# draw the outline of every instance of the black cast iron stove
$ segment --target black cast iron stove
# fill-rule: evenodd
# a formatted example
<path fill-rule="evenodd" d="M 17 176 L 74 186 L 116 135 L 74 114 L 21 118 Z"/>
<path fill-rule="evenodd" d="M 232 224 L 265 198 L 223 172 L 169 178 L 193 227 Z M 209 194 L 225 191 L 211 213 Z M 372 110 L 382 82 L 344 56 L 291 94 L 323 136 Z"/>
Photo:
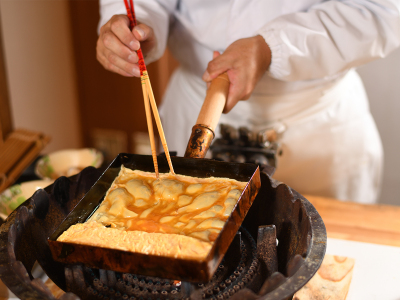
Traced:
<path fill-rule="evenodd" d="M 80 264 L 66 265 L 53 260 L 49 248 L 47 239 L 102 174 L 99 170 L 90 167 L 85 169 L 79 174 L 70 178 L 62 177 L 43 190 L 39 190 L 13 213 L 0 228 L 0 276 L 4 283 L 21 299 L 56 299 L 40 279 L 33 278 L 31 272 L 33 264 L 37 261 L 52 281 L 66 292 L 60 299 L 225 299 L 290 299 L 317 271 L 324 257 L 326 246 L 326 230 L 321 218 L 313 206 L 302 196 L 287 186 L 271 179 L 267 169 L 261 173 L 261 188 L 241 227 L 217 270 L 209 282 L 191 283 L 162 278 L 148 277 L 137 274 L 125 274 L 107 270 L 92 269 Z"/>

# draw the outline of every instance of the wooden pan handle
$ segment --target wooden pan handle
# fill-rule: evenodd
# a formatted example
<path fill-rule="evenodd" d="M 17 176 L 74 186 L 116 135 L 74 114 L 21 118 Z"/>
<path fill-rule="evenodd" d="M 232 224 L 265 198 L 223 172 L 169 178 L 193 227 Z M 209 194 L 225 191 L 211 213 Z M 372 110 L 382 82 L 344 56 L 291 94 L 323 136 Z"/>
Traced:
<path fill-rule="evenodd" d="M 215 134 L 214 133 L 219 120 L 225 105 L 229 90 L 230 83 L 228 74 L 224 73 L 212 80 L 207 92 L 205 99 L 197 119 L 196 124 L 192 129 L 192 133 L 187 146 L 185 157 L 200 158 L 204 158 L 213 139 Z"/>
<path fill-rule="evenodd" d="M 215 131 L 217 125 L 225 105 L 228 94 L 230 83 L 228 75 L 225 72 L 214 79 L 212 81 L 209 88 L 208 88 L 206 96 L 199 114 L 196 123 L 207 127 L 214 131 Z"/>

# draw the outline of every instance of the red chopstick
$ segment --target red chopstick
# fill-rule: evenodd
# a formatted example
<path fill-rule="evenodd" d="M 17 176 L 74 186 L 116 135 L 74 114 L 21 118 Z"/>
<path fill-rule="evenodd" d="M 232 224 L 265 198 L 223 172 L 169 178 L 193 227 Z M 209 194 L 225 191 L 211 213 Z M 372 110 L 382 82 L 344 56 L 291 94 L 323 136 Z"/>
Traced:
<path fill-rule="evenodd" d="M 130 21 L 130 29 L 132 30 L 137 24 L 137 23 L 134 10 L 133 0 L 129 0 L 130 2 L 130 4 L 128 4 L 128 0 L 124 0 L 125 5 L 127 12 L 128 17 Z M 142 76 L 143 74 L 143 72 L 147 71 L 146 66 L 144 60 L 143 54 L 141 49 L 138 49 L 137 52 L 139 60 L 140 75 Z"/>
<path fill-rule="evenodd" d="M 140 47 L 137 52 L 139 60 L 140 75 L 142 84 L 142 88 L 144 99 L 145 109 L 148 128 L 153 160 L 156 175 L 157 179 L 159 177 L 158 164 L 157 160 L 153 129 L 153 125 L 151 117 L 150 104 L 153 112 L 161 140 L 164 151 L 166 156 L 171 173 L 175 174 L 170 157 L 161 121 L 158 111 L 150 81 L 141 49 Z M 129 0 L 130 2 L 130 6 L 127 0 L 124 0 L 125 5 L 127 12 L 128 17 L 130 21 L 130 29 L 132 30 L 137 24 L 134 9 L 133 0 Z"/>

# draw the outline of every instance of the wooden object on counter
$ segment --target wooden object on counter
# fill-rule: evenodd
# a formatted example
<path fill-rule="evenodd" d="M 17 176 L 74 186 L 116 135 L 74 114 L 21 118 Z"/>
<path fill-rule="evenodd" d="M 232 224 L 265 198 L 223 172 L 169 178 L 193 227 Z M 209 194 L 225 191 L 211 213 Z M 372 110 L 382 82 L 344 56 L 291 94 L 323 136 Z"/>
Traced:
<path fill-rule="evenodd" d="M 293 300 L 345 300 L 348 293 L 351 281 L 355 260 L 351 258 L 336 256 L 327 254 L 324 259 L 320 268 L 311 280 L 293 296 Z"/>
<path fill-rule="evenodd" d="M 400 207 L 387 205 L 376 204 L 372 205 L 341 201 L 329 198 L 307 195 L 304 197 L 311 202 L 320 214 L 325 224 L 327 231 L 327 236 L 333 238 L 385 245 L 400 247 Z"/>
<path fill-rule="evenodd" d="M 41 150 L 47 145 L 51 138 L 41 133 L 22 129 L 17 129 L 9 134 L 2 145 L 0 147 L 0 192 L 2 191 L 12 184 L 18 177 L 34 160 L 40 153 Z"/>

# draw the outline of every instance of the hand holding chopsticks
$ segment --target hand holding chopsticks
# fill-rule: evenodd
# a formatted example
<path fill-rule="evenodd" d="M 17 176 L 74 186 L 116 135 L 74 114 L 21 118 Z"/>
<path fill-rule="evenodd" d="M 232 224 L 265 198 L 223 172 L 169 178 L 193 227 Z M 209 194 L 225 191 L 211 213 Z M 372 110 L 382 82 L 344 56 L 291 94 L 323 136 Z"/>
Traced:
<path fill-rule="evenodd" d="M 154 139 L 154 135 L 150 107 L 151 106 L 159 133 L 164 151 L 166 156 L 171 173 L 175 175 L 174 171 L 169 153 L 163 129 L 159 115 L 156 103 L 153 92 L 141 49 L 138 49 L 137 53 L 138 55 L 141 81 L 145 107 L 146 116 L 148 128 L 151 147 L 153 160 L 155 171 L 157 178 L 159 177 L 158 165 L 157 161 L 156 148 Z M 128 17 L 130 21 L 130 29 L 132 30 L 137 24 L 135 15 L 134 11 L 133 0 L 129 0 L 129 5 L 128 0 L 124 0 L 125 5 L 127 12 Z"/>

